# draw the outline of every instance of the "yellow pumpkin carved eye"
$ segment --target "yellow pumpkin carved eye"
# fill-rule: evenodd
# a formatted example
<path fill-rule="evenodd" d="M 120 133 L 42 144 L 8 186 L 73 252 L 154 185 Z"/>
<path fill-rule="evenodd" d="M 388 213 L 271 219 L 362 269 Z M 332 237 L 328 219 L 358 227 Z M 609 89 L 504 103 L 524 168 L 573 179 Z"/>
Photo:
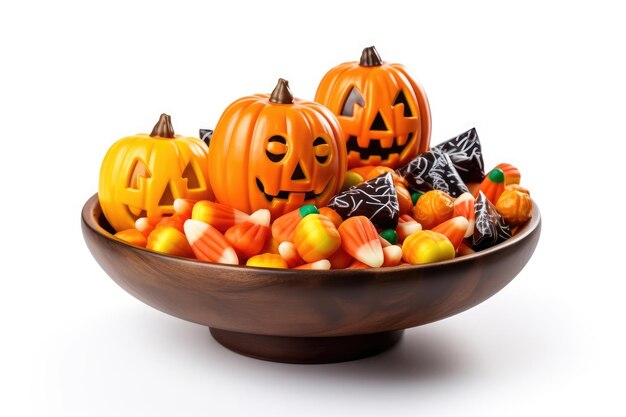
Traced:
<path fill-rule="evenodd" d="M 276 135 L 269 138 L 267 147 L 266 152 L 266 156 L 273 162 L 278 162 L 282 160 L 285 156 L 288 149 L 285 138 L 278 135 Z"/>
<path fill-rule="evenodd" d="M 321 137 L 317 137 L 313 143 L 314 150 L 314 154 L 316 159 L 320 164 L 324 164 L 329 159 L 330 151 L 330 147 L 326 141 L 326 140 Z"/>
<path fill-rule="evenodd" d="M 127 187 L 135 190 L 139 189 L 139 177 L 150 178 L 151 176 L 150 171 L 146 165 L 143 161 L 139 159 L 135 159 L 131 168 Z"/>

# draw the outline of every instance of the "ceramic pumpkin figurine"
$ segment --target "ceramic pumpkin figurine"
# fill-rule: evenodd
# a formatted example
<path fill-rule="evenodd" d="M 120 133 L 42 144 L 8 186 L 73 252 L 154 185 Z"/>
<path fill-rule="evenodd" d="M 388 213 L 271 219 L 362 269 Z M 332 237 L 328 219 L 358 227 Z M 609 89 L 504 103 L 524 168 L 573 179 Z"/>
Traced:
<path fill-rule="evenodd" d="M 313 204 L 321 208 L 337 193 L 342 185 L 346 169 L 346 152 L 341 129 L 336 117 L 326 108 L 317 103 L 294 98 L 286 80 L 280 79 L 271 95 L 261 94 L 238 99 L 225 110 L 216 126 L 210 143 L 209 172 L 212 188 L 219 202 L 248 213 L 262 208 L 269 209 L 273 219 L 307 204 Z"/>
<path fill-rule="evenodd" d="M 176 198 L 186 198 L 194 200 L 213 199 L 208 176 L 208 147 L 199 138 L 175 136 L 170 117 L 163 113 L 151 134 L 139 134 L 120 139 L 110 147 L 102 163 L 100 173 L 98 194 L 103 213 L 113 228 L 117 231 L 133 228 L 137 219 L 141 217 L 157 217 L 174 213 L 173 203 Z"/>
<path fill-rule="evenodd" d="M 330 70 L 323 78 L 316 93 L 315 100 L 327 107 L 337 115 L 343 129 L 347 148 L 349 168 L 370 165 L 383 165 L 394 168 L 404 165 L 420 153 L 425 152 L 430 147 L 431 118 L 428 100 L 423 90 L 409 75 L 402 65 L 383 62 L 373 46 L 364 49 L 360 61 L 343 63 Z"/>

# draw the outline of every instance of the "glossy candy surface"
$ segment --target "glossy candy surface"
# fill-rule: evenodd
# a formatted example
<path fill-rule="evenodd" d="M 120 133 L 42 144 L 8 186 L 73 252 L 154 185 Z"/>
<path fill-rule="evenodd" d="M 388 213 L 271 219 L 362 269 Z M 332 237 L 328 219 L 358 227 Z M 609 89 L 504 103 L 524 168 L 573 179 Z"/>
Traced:
<path fill-rule="evenodd" d="M 341 238 L 337 229 L 331 221 L 325 216 L 318 214 L 310 214 L 302 219 L 296 228 L 294 235 L 294 244 L 300 256 L 307 262 L 314 262 L 323 259 L 328 259 L 341 245 Z"/>
<path fill-rule="evenodd" d="M 510 227 L 505 223 L 503 219 L 497 211 L 495 207 L 486 197 L 481 191 L 479 193 L 475 203 L 475 222 L 474 233 L 472 239 L 472 248 L 477 251 L 491 247 L 511 237 Z"/>
<path fill-rule="evenodd" d="M 426 230 L 431 229 L 437 225 L 451 218 L 453 214 L 454 206 L 454 199 L 444 192 L 436 190 L 432 190 L 423 194 L 418 200 L 413 211 L 413 216 L 416 221 L 421 224 L 422 228 Z"/>
<path fill-rule="evenodd" d="M 348 152 L 348 161 L 349 167 L 368 165 L 382 165 L 395 168 L 404 164 L 420 153 L 428 149 L 430 141 L 431 125 L 430 108 L 424 91 L 409 75 L 403 66 L 382 61 L 376 50 L 373 46 L 364 49 L 360 61 L 343 63 L 330 70 L 321 81 L 315 96 L 315 100 L 327 107 L 337 116 L 343 128 L 344 138 Z"/>
<path fill-rule="evenodd" d="M 532 214 L 532 201 L 527 193 L 515 190 L 505 190 L 500 196 L 496 204 L 496 209 L 498 212 L 509 225 L 514 226 L 520 225 L 529 220 Z"/>
<path fill-rule="evenodd" d="M 111 146 L 103 160 L 100 172 L 98 194 L 103 213 L 116 231 L 133 228 L 136 220 L 141 217 L 158 217 L 174 213 L 173 203 L 176 198 L 187 198 L 196 200 L 213 198 L 208 177 L 208 148 L 199 138 L 176 136 L 171 124 L 170 116 L 162 114 L 151 134 L 139 134 L 120 139 Z"/>
<path fill-rule="evenodd" d="M 208 172 L 217 201 L 247 213 L 263 208 L 269 209 L 274 219 L 305 204 L 314 204 L 319 207 L 324 206 L 341 188 L 346 170 L 346 154 L 341 127 L 335 116 L 326 108 L 317 103 L 294 98 L 286 80 L 280 79 L 272 94 L 260 94 L 238 99 L 225 110 L 215 128 L 211 141 Z"/>
<path fill-rule="evenodd" d="M 297 209 L 282 215 L 273 221 L 271 228 L 272 235 L 277 242 L 281 243 L 286 241 L 293 242 L 293 236 L 297 225 L 303 217 L 309 214 L 319 214 L 319 210 L 313 205 L 307 204 Z"/>
<path fill-rule="evenodd" d="M 485 176 L 483 156 L 481 145 L 475 128 L 473 128 L 457 136 L 439 144 L 433 147 L 433 149 L 447 154 L 459 175 L 464 182 L 481 182 Z"/>
<path fill-rule="evenodd" d="M 327 206 L 333 208 L 344 220 L 354 216 L 364 216 L 371 220 L 377 227 L 385 229 L 396 227 L 399 214 L 399 205 L 395 187 L 391 173 L 387 173 L 383 175 L 367 181 L 346 191 L 340 193 L 331 199 Z"/>
<path fill-rule="evenodd" d="M 211 225 L 221 232 L 224 232 L 234 225 L 239 224 L 246 220 L 249 216 L 249 215 L 225 205 L 206 200 L 202 200 L 195 203 L 192 210 L 192 219 L 199 220 Z"/>
<path fill-rule="evenodd" d="M 453 259 L 455 256 L 455 250 L 451 242 L 443 234 L 428 230 L 422 230 L 411 235 L 402 243 L 402 252 L 404 261 L 410 264 L 424 264 Z"/>
<path fill-rule="evenodd" d="M 282 258 L 280 255 L 276 254 L 263 253 L 263 254 L 256 255 L 248 259 L 245 266 L 268 268 L 287 269 L 288 267 L 287 263 Z"/>
<path fill-rule="evenodd" d="M 384 261 L 384 256 L 378 234 L 374 225 L 367 217 L 363 216 L 350 217 L 342 223 L 338 229 L 341 237 L 341 246 L 347 253 L 357 260 L 366 264 L 371 267 L 381 267 Z"/>
<path fill-rule="evenodd" d="M 456 197 L 469 190 L 457 172 L 448 155 L 437 150 L 431 150 L 421 154 L 405 165 L 395 171 L 408 182 L 409 187 L 415 190 L 424 192 L 430 190 L 437 190 L 442 191 L 454 197 Z"/>
<path fill-rule="evenodd" d="M 210 225 L 201 221 L 192 219 L 188 219 L 184 224 L 185 235 L 196 258 L 203 261 L 236 265 L 240 262 L 234 249 L 222 234 L 217 229 Z"/>
<path fill-rule="evenodd" d="M 258 254 L 262 251 L 270 234 L 270 212 L 266 209 L 259 209 L 253 213 L 243 222 L 233 226 L 226 231 L 224 235 L 242 258 L 246 259 Z"/>

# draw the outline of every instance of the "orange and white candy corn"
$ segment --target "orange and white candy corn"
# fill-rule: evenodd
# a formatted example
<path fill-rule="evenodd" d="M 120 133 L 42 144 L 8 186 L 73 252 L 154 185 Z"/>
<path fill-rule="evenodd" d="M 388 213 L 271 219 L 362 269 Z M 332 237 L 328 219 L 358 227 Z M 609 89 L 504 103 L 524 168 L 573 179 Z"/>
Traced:
<path fill-rule="evenodd" d="M 313 270 L 329 270 L 331 269 L 331 265 L 329 261 L 325 259 L 321 259 L 323 260 L 315 261 L 317 262 L 307 263 L 296 267 L 293 269 L 299 269 L 304 270 L 308 269 Z"/>
<path fill-rule="evenodd" d="M 299 266 L 305 264 L 305 262 L 300 256 L 297 251 L 295 246 L 292 242 L 284 241 L 278 245 L 278 252 L 280 255 L 286 262 L 289 268 L 294 268 Z"/>
<path fill-rule="evenodd" d="M 237 254 L 234 249 L 221 233 L 214 227 L 202 221 L 191 219 L 187 219 L 184 224 L 185 235 L 196 258 L 203 261 L 235 265 L 239 263 Z"/>
<path fill-rule="evenodd" d="M 190 258 L 194 258 L 194 253 L 188 242 L 185 234 L 176 228 L 171 226 L 162 226 L 154 229 L 147 238 L 146 248 L 159 252 L 172 255 Z"/>
<path fill-rule="evenodd" d="M 384 261 L 384 256 L 380 239 L 375 227 L 367 217 L 363 216 L 357 216 L 346 219 L 338 228 L 341 239 L 342 246 L 345 251 L 356 259 L 372 267 L 381 267 Z"/>
<path fill-rule="evenodd" d="M 179 198 L 174 200 L 173 205 L 174 213 L 184 220 L 191 218 L 192 214 L 193 207 L 197 201 L 195 200 Z"/>
<path fill-rule="evenodd" d="M 422 227 L 411 215 L 405 214 L 399 216 L 398 224 L 396 230 L 398 237 L 398 241 L 401 242 L 405 240 L 408 236 L 417 231 L 422 230 Z"/>
<path fill-rule="evenodd" d="M 120 239 L 135 246 L 142 247 L 146 247 L 147 243 L 147 238 L 143 233 L 136 229 L 126 229 L 128 230 L 123 230 L 119 232 L 115 233 L 115 237 Z"/>
<path fill-rule="evenodd" d="M 355 259 L 346 269 L 369 269 L 372 268 L 368 265 L 360 261 Z"/>
<path fill-rule="evenodd" d="M 270 234 L 270 223 L 271 215 L 269 210 L 265 209 L 259 209 L 253 213 L 244 221 L 231 227 L 225 232 L 224 236 L 236 250 L 240 254 L 246 259 L 258 254 L 262 251 Z"/>
<path fill-rule="evenodd" d="M 440 233 L 444 235 L 449 239 L 456 251 L 460 246 L 465 236 L 467 230 L 469 226 L 469 222 L 465 217 L 461 216 L 457 216 L 438 225 L 433 228 L 432 231 Z"/>
<path fill-rule="evenodd" d="M 147 238 L 154 229 L 158 223 L 162 220 L 162 216 L 156 217 L 142 217 L 138 218 L 135 222 L 135 228 L 143 234 Z"/>
<path fill-rule="evenodd" d="M 162 217 L 160 221 L 156 224 L 155 228 L 166 227 L 174 227 L 182 233 L 184 233 L 184 221 L 186 220 L 175 214 L 173 214 L 175 215 Z"/>
<path fill-rule="evenodd" d="M 280 255 L 276 254 L 263 253 L 263 254 L 256 255 L 247 260 L 246 266 L 269 268 L 287 269 L 289 267 L 285 261 Z"/>
<path fill-rule="evenodd" d="M 318 210 L 314 205 L 308 204 L 289 212 L 275 219 L 271 227 L 272 236 L 274 237 L 279 244 L 286 241 L 293 242 L 295 230 L 299 222 L 305 217 L 310 214 L 319 214 Z"/>
<path fill-rule="evenodd" d="M 327 259 L 334 254 L 341 245 L 341 238 L 337 229 L 331 221 L 325 216 L 318 214 L 309 214 L 300 221 L 295 229 L 294 238 L 294 244 L 300 256 L 307 262 L 314 262 L 323 259 Z"/>
<path fill-rule="evenodd" d="M 402 260 L 402 250 L 400 246 L 396 245 L 391 245 L 383 247 L 384 261 L 382 267 L 389 267 L 396 266 L 400 264 Z"/>
<path fill-rule="evenodd" d="M 472 236 L 474 230 L 475 220 L 475 208 L 474 210 L 475 199 L 473 195 L 469 192 L 465 192 L 455 199 L 453 209 L 453 217 L 462 216 L 466 218 L 469 222 L 467 230 L 464 237 L 468 237 Z"/>
<path fill-rule="evenodd" d="M 205 200 L 202 200 L 195 203 L 192 210 L 191 218 L 195 220 L 199 220 L 209 224 L 218 230 L 223 233 L 231 227 L 237 224 L 244 222 L 249 216 L 249 215 L 226 205 Z"/>

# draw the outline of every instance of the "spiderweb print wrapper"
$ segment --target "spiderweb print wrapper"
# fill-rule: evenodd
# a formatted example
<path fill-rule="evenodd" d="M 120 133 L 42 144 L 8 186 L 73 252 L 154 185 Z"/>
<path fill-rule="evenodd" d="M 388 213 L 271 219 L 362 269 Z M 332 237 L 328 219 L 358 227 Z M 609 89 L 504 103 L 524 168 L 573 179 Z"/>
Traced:
<path fill-rule="evenodd" d="M 454 167 L 449 156 L 437 150 L 431 150 L 418 156 L 406 165 L 398 169 L 396 172 L 407 180 L 412 189 L 418 191 L 440 190 L 455 198 L 466 192 L 470 192 Z"/>
<path fill-rule="evenodd" d="M 480 182 L 485 178 L 484 164 L 481 145 L 475 127 L 465 132 L 434 147 L 430 150 L 437 150 L 447 154 L 462 180 L 466 182 Z"/>
<path fill-rule="evenodd" d="M 474 232 L 472 237 L 473 249 L 478 251 L 488 248 L 506 240 L 511 237 L 510 227 L 504 221 L 494 206 L 485 196 L 481 191 L 478 196 L 475 203 L 475 221 Z"/>
<path fill-rule="evenodd" d="M 399 216 L 399 205 L 396 192 L 391 173 L 387 173 L 350 188 L 332 198 L 327 207 L 333 208 L 344 220 L 350 217 L 362 215 L 369 218 L 375 226 L 381 229 L 395 229 L 397 225 Z"/>

